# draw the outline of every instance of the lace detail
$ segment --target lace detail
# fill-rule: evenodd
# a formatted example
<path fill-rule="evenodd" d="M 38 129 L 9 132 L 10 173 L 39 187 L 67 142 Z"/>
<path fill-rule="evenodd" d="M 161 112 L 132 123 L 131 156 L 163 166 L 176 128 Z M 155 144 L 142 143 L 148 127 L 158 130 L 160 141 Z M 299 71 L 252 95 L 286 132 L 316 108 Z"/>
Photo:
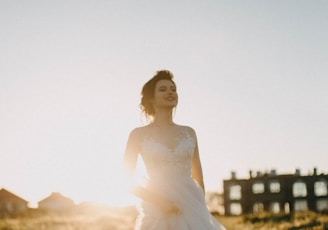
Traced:
<path fill-rule="evenodd" d="M 178 214 L 164 212 L 154 203 L 143 199 L 138 209 L 139 213 L 134 230 L 147 230 L 151 229 L 162 230 L 170 230 L 174 229 L 185 230 L 224 230 L 225 228 L 216 221 L 207 208 L 203 192 L 201 188 L 191 176 L 192 160 L 196 144 L 196 139 L 188 133 L 189 129 L 184 129 L 178 136 L 175 148 L 170 148 L 150 137 L 143 138 L 141 155 L 150 180 L 146 181 L 145 188 L 161 197 L 165 201 L 170 201 L 174 203 L 179 210 Z"/>
<path fill-rule="evenodd" d="M 194 151 L 195 145 L 195 141 L 188 132 L 187 134 L 180 138 L 177 144 L 174 148 L 170 148 L 163 144 L 156 141 L 150 137 L 146 137 L 143 142 L 142 147 L 142 151 L 141 155 L 142 157 L 150 179 L 159 177 L 163 178 L 174 176 L 191 176 L 191 171 L 192 159 Z"/>

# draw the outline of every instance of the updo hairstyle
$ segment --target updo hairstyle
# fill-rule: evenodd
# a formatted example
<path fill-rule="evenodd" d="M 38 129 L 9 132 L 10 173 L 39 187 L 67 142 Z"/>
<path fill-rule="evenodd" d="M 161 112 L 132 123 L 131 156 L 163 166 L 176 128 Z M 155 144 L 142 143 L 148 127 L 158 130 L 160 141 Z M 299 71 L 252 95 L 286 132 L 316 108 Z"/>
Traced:
<path fill-rule="evenodd" d="M 142 89 L 141 96 L 140 110 L 147 116 L 145 117 L 154 117 L 155 113 L 155 110 L 153 105 L 152 100 L 154 97 L 155 88 L 158 81 L 163 80 L 170 80 L 175 86 L 175 82 L 173 80 L 173 75 L 170 71 L 166 70 L 159 70 L 161 71 L 157 71 L 155 75 L 147 82 L 145 84 Z"/>

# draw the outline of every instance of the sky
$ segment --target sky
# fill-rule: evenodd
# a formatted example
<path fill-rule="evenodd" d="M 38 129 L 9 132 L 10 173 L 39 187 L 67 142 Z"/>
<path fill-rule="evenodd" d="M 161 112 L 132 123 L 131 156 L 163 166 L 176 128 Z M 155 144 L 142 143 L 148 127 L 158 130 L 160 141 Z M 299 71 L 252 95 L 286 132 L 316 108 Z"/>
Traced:
<path fill-rule="evenodd" d="M 126 205 L 135 201 L 126 190 L 127 184 L 123 171 L 122 162 L 126 142 L 131 129 L 147 124 L 139 109 L 140 93 L 143 84 L 152 77 L 157 70 L 167 69 L 173 72 L 179 95 L 179 103 L 173 119 L 176 123 L 193 127 L 197 133 L 206 191 L 223 192 L 222 181 L 230 178 L 231 171 L 236 171 L 237 178 L 247 178 L 249 170 L 265 172 L 275 169 L 278 173 L 293 173 L 297 167 L 306 176 L 317 166 L 319 173 L 328 173 L 328 64 L 328 1 L 287 0 L 265 1 L 260 0 L 150 1 L 107 1 L 103 0 L 87 1 L 62 0 L 50 1 L 32 1 L 1 0 L 0 5 L 0 188 L 5 188 L 28 201 L 32 207 L 53 192 L 59 192 L 77 202 L 90 201 L 115 205 Z"/>

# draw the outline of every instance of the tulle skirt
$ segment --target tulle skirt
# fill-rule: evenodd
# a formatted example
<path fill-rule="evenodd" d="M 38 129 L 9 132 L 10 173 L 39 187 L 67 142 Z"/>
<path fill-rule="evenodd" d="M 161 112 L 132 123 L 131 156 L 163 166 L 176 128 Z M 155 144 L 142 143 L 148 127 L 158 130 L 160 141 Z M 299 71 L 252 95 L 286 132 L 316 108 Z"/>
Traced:
<path fill-rule="evenodd" d="M 169 182 L 158 179 L 147 182 L 146 188 L 157 194 L 164 199 L 169 200 L 175 203 L 179 210 L 179 213 L 170 213 L 168 214 L 161 211 L 157 206 L 150 202 L 142 201 L 138 207 L 139 214 L 135 226 L 135 230 L 223 230 L 225 229 L 211 214 L 207 208 L 203 192 L 199 185 L 190 177 L 178 177 L 174 178 L 170 178 Z"/>

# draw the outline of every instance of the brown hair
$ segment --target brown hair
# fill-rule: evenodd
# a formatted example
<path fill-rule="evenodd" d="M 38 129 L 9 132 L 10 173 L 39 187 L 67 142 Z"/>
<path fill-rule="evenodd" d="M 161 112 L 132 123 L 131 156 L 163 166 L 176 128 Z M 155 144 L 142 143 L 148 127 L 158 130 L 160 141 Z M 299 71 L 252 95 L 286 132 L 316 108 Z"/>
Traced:
<path fill-rule="evenodd" d="M 152 103 L 152 100 L 154 96 L 154 93 L 157 82 L 161 80 L 170 80 L 175 86 L 175 82 L 173 80 L 173 75 L 170 71 L 166 70 L 161 70 L 156 72 L 156 73 L 149 81 L 145 83 L 142 89 L 141 96 L 141 100 L 140 107 L 141 109 L 145 114 L 147 118 L 148 116 L 152 117 L 155 115 L 155 111 L 154 107 Z"/>

